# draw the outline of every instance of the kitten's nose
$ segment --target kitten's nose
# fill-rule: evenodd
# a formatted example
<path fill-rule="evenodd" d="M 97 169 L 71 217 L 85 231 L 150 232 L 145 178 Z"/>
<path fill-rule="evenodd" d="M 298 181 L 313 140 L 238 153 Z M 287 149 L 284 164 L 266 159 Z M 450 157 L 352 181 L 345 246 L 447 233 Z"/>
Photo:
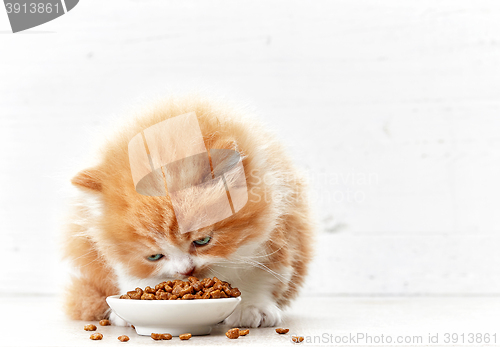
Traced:
<path fill-rule="evenodd" d="M 181 274 L 186 276 L 190 276 L 194 273 L 195 267 L 192 267 L 192 268 L 186 271 L 187 272 L 182 272 Z"/>

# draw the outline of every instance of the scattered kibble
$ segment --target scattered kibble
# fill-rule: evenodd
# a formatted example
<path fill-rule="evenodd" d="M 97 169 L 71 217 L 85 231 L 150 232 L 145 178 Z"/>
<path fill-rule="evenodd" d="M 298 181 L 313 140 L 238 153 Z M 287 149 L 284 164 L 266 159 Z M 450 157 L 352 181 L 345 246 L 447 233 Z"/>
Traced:
<path fill-rule="evenodd" d="M 249 334 L 250 330 L 248 329 L 241 330 L 238 328 L 233 328 L 226 331 L 226 336 L 230 339 L 236 339 L 241 336 L 245 336 Z M 154 340 L 172 340 L 172 335 L 168 333 L 152 333 L 150 337 Z M 90 340 L 102 340 L 104 336 L 100 333 L 95 333 L 90 336 Z M 292 342 L 299 343 L 304 341 L 304 336 L 292 336 Z M 89 331 L 94 331 L 98 328 L 93 324 L 89 324 L 84 326 L 84 330 Z M 279 334 L 285 334 L 289 332 L 289 329 L 285 328 L 276 328 L 275 331 Z M 188 340 L 192 337 L 191 333 L 180 334 L 179 337 L 182 340 Z M 131 339 L 126 335 L 122 335 L 118 337 L 118 340 L 122 342 L 126 342 Z M 98 322 L 102 326 L 111 325 L 110 320 L 104 319 Z M 211 281 L 215 284 L 222 282 L 219 281 L 214 277 L 215 280 L 207 279 Z M 149 291 L 154 290 L 147 286 L 145 290 Z M 165 286 L 167 282 L 162 282 L 164 283 L 158 284 Z M 130 326 L 135 329 L 134 325 Z M 174 280 L 174 288 L 176 284 Z M 210 284 L 212 283 L 208 282 Z"/>
<path fill-rule="evenodd" d="M 97 327 L 96 326 L 92 324 L 87 324 L 89 325 L 85 325 L 84 328 L 85 331 L 96 331 L 97 329 Z"/>
<path fill-rule="evenodd" d="M 234 328 L 232 329 L 231 329 L 226 332 L 226 336 L 230 339 L 237 339 L 240 335 L 239 329 L 238 328 Z"/>
<path fill-rule="evenodd" d="M 152 333 L 151 336 L 152 339 L 157 340 L 168 340 L 172 339 L 172 335 L 167 333 L 163 334 L 159 333 Z"/>
<path fill-rule="evenodd" d="M 283 328 L 277 328 L 276 331 L 278 334 L 285 334 L 289 332 L 289 329 Z"/>
<path fill-rule="evenodd" d="M 182 340 L 189 340 L 192 336 L 192 334 L 190 333 L 185 333 L 187 334 L 183 334 L 179 335 L 179 338 Z"/>
<path fill-rule="evenodd" d="M 92 340 L 102 340 L 103 336 L 101 333 L 95 333 L 91 335 L 90 338 Z"/>

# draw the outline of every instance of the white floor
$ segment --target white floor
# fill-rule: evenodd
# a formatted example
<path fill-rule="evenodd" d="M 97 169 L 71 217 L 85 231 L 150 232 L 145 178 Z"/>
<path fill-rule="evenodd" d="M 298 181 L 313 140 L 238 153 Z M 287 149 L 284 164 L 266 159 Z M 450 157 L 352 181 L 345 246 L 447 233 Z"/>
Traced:
<path fill-rule="evenodd" d="M 150 337 L 138 336 L 132 328 L 110 326 L 104 327 L 98 326 L 98 331 L 105 335 L 102 341 L 91 341 L 89 337 L 91 333 L 83 330 L 83 326 L 88 322 L 69 320 L 60 312 L 57 297 L 18 297 L 10 298 L 0 297 L 0 309 L 3 314 L 0 319 L 0 346 L 72 346 L 123 345 L 117 339 L 118 335 L 127 334 L 131 340 L 126 344 L 131 346 L 154 345 L 222 345 L 226 344 L 251 345 L 291 345 L 289 339 L 291 335 L 305 336 L 305 340 L 301 345 L 388 345 L 388 338 L 392 338 L 392 345 L 397 345 L 397 337 L 411 339 L 399 345 L 440 345 L 444 346 L 461 345 L 500 345 L 500 297 L 343 297 L 303 298 L 297 301 L 287 313 L 283 326 L 290 329 L 289 335 L 277 335 L 272 328 L 251 329 L 249 335 L 231 341 L 224 336 L 227 326 L 217 326 L 210 336 L 193 337 L 188 341 L 182 341 L 177 338 L 169 341 L 153 341 Z M 451 336 L 448 344 L 445 333 L 456 334 L 458 341 L 454 344 Z M 437 343 L 429 344 L 429 335 L 435 337 L 437 333 Z M 489 343 L 484 343 L 487 337 L 491 338 Z M 471 333 L 475 334 L 471 341 Z"/>

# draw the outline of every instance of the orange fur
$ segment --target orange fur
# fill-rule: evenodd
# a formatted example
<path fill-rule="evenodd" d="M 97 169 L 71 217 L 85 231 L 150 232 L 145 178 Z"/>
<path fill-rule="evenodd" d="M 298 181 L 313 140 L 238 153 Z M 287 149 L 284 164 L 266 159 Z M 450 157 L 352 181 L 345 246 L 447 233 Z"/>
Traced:
<path fill-rule="evenodd" d="M 72 183 L 83 191 L 86 195 L 99 201 L 100 214 L 95 215 L 84 198 L 79 198 L 67 229 L 65 255 L 79 271 L 67 296 L 66 310 L 70 317 L 77 319 L 97 319 L 107 316 L 108 309 L 104 300 L 107 295 L 118 294 L 119 288 L 113 264 L 121 264 L 130 276 L 138 278 L 149 278 L 158 273 L 158 264 L 145 259 L 147 255 L 162 252 L 159 240 L 165 241 L 191 257 L 230 259 L 242 246 L 253 242 L 261 244 L 265 255 L 260 258 L 261 265 L 278 272 L 285 267 L 293 270 L 289 282 L 277 282 L 273 291 L 278 307 L 286 306 L 296 295 L 304 279 L 311 256 L 312 227 L 304 182 L 276 139 L 262 127 L 238 111 L 223 105 L 197 97 L 171 98 L 145 113 L 115 133 L 103 146 L 101 160 L 91 169 L 83 170 L 72 179 Z M 206 148 L 236 149 L 242 156 L 249 194 L 249 201 L 238 213 L 209 227 L 183 234 L 179 231 L 169 196 L 144 196 L 136 192 L 133 184 L 128 155 L 128 144 L 131 138 L 145 129 L 166 119 L 195 111 L 203 135 Z M 212 234 L 212 242 L 202 247 L 193 247 L 193 241 Z M 202 276 L 209 273 L 211 267 L 209 263 L 196 269 L 195 275 Z M 169 261 L 169 254 L 165 254 L 165 261 Z"/>

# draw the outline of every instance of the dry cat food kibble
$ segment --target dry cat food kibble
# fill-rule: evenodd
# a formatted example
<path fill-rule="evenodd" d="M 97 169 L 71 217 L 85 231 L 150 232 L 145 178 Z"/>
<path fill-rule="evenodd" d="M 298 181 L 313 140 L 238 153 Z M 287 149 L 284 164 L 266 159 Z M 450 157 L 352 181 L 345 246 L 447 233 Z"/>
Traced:
<path fill-rule="evenodd" d="M 125 342 L 129 341 L 129 337 L 126 335 L 122 335 L 118 337 L 118 340 L 122 342 Z"/>
<path fill-rule="evenodd" d="M 277 328 L 276 331 L 279 334 L 285 334 L 289 332 L 289 329 L 281 328 Z"/>
<path fill-rule="evenodd" d="M 226 336 L 230 339 L 237 339 L 240 335 L 239 329 L 238 328 L 234 328 L 232 329 L 231 329 L 226 332 Z"/>
<path fill-rule="evenodd" d="M 179 338 L 182 340 L 189 340 L 192 336 L 192 334 L 190 333 L 185 333 L 187 334 L 183 334 L 179 335 Z"/>
<path fill-rule="evenodd" d="M 109 320 L 105 319 L 101 320 L 100 319 L 99 324 L 102 326 L 107 326 L 111 325 L 111 322 Z"/>
<path fill-rule="evenodd" d="M 125 294 L 120 296 L 120 299 L 147 300 L 183 300 L 206 299 L 212 299 L 238 297 L 241 293 L 238 288 L 232 288 L 228 282 L 222 281 L 216 277 L 212 278 L 204 278 L 202 281 L 192 275 L 187 281 L 177 280 L 161 282 L 153 288 L 148 286 L 144 289 L 138 288 Z"/>
<path fill-rule="evenodd" d="M 151 338 L 154 340 L 162 340 L 163 338 L 162 339 L 162 334 L 155 333 L 151 333 Z"/>
<path fill-rule="evenodd" d="M 95 333 L 91 335 L 90 338 L 92 340 L 102 340 L 103 336 L 101 333 Z"/>
<path fill-rule="evenodd" d="M 239 330 L 239 334 L 240 336 L 244 336 L 249 334 L 249 329 L 245 329 L 247 330 Z"/>
<path fill-rule="evenodd" d="M 152 333 L 151 336 L 152 339 L 157 340 L 170 340 L 172 339 L 172 335 L 167 333 L 163 334 L 159 333 Z"/>
<path fill-rule="evenodd" d="M 93 331 L 97 330 L 97 327 L 96 326 L 92 324 L 87 324 L 89 325 L 85 325 L 84 328 L 85 331 Z"/>
<path fill-rule="evenodd" d="M 300 343 L 304 341 L 304 337 L 300 336 L 292 336 L 292 341 L 296 343 Z"/>

